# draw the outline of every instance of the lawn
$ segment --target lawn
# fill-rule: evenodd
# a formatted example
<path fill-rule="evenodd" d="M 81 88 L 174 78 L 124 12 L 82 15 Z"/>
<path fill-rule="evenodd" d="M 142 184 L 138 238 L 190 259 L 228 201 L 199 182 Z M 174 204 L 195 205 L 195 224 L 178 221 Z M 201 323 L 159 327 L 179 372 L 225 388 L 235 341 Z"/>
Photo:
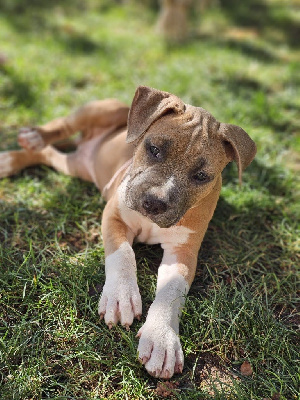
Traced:
<path fill-rule="evenodd" d="M 191 288 L 181 320 L 180 335 L 185 357 L 183 374 L 175 376 L 166 384 L 149 376 L 138 362 L 136 351 L 138 340 L 135 336 L 155 295 L 156 273 L 162 252 L 159 246 L 135 245 L 139 284 L 143 302 L 143 317 L 141 322 L 135 322 L 129 332 L 118 326 L 110 331 L 98 317 L 97 304 L 104 282 L 104 254 L 101 238 L 101 218 L 104 202 L 92 184 L 61 175 L 46 167 L 30 168 L 0 182 L 0 400 L 75 399 L 197 399 L 288 400 L 299 399 L 299 323 L 299 262 L 300 184 L 299 179 L 300 83 L 300 4 L 298 0 L 220 0 L 192 18 L 193 33 L 188 41 L 180 46 L 166 44 L 154 30 L 157 13 L 154 1 L 140 2 L 78 1 L 2 0 L 0 4 L 0 137 L 0 150 L 15 149 L 18 128 L 42 123 L 67 113 L 86 101 L 97 98 L 116 97 L 130 104 L 136 87 L 141 84 L 175 93 L 186 102 L 209 110 L 218 120 L 242 126 L 258 144 L 258 154 L 243 176 L 243 186 L 239 187 L 236 165 L 229 165 L 224 172 L 224 184 L 219 202 L 200 251 L 196 278 Z"/>

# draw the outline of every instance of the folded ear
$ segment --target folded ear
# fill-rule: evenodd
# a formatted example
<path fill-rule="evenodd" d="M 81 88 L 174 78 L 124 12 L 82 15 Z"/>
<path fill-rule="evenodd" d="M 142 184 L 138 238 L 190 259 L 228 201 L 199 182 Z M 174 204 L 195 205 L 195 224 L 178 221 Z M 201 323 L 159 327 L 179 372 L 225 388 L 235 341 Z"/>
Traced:
<path fill-rule="evenodd" d="M 184 112 L 185 106 L 181 99 L 172 94 L 144 86 L 139 86 L 136 91 L 129 113 L 128 120 L 128 124 L 127 143 L 131 143 L 140 137 L 150 126 L 154 122 L 167 112 L 172 111 L 179 114 Z"/>
<path fill-rule="evenodd" d="M 219 133 L 229 148 L 228 151 L 231 161 L 235 161 L 238 165 L 239 177 L 240 185 L 242 182 L 242 171 L 251 163 L 255 156 L 256 152 L 256 146 L 254 142 L 245 131 L 241 128 L 237 126 L 224 123 L 220 123 Z"/>

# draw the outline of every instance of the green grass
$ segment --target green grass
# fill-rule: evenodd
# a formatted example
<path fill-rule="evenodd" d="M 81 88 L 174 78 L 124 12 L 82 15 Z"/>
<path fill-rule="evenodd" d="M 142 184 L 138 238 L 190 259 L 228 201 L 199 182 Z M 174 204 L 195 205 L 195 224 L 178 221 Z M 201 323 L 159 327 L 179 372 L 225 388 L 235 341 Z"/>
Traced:
<path fill-rule="evenodd" d="M 87 100 L 116 96 L 130 104 L 136 85 L 143 84 L 173 92 L 189 103 L 206 108 L 220 120 L 242 126 L 258 144 L 258 155 L 244 174 L 243 187 L 239 188 L 236 167 L 230 164 L 224 172 L 224 184 L 221 197 L 199 254 L 198 270 L 183 313 L 180 333 L 185 355 L 184 373 L 171 379 L 171 397 L 181 399 L 299 399 L 299 336 L 296 331 L 299 320 L 297 291 L 299 279 L 299 151 L 300 109 L 299 86 L 300 55 L 299 42 L 300 10 L 298 1 L 221 1 L 193 19 L 194 36 L 181 47 L 168 46 L 154 33 L 155 7 L 151 10 L 137 4 L 122 6 L 106 1 L 3 1 L 0 5 L 1 52 L 8 60 L 0 66 L 0 133 L 2 150 L 15 148 L 17 131 L 21 126 L 39 124 L 65 114 Z M 0 400 L 24 399 L 156 399 L 161 397 L 161 382 L 149 376 L 137 361 L 135 335 L 142 322 L 134 322 L 130 333 L 119 327 L 110 331 L 97 317 L 97 304 L 104 282 L 104 256 L 100 232 L 101 216 L 104 204 L 94 186 L 41 167 L 29 169 L 0 182 Z M 161 248 L 137 245 L 138 277 L 145 315 L 154 296 Z M 244 361 L 250 361 L 253 372 L 251 376 L 242 376 L 240 368 Z"/>

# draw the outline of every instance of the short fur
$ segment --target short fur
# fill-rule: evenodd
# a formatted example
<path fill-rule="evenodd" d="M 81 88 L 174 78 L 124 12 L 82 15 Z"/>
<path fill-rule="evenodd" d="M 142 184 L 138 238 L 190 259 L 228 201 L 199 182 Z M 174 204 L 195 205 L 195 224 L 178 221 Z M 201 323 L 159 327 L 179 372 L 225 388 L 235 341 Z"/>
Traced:
<path fill-rule="evenodd" d="M 60 118 L 40 127 L 22 130 L 19 136 L 19 143 L 24 149 L 0 153 L 0 177 L 8 176 L 30 165 L 45 164 L 69 175 L 76 176 L 95 183 L 108 202 L 103 212 L 102 229 L 106 260 L 106 279 L 99 305 L 99 314 L 110 328 L 119 322 L 128 329 L 135 317 L 140 318 L 142 311 L 142 303 L 137 283 L 135 256 L 131 246 L 134 240 L 150 243 L 160 243 L 165 252 L 158 273 L 156 297 L 148 312 L 145 323 L 138 333 L 140 340 L 138 349 L 139 358 L 151 375 L 168 379 L 176 372 L 181 372 L 183 367 L 183 355 L 178 335 L 179 329 L 179 318 L 184 299 L 194 278 L 198 252 L 209 222 L 214 212 L 222 185 L 221 172 L 228 162 L 235 161 L 238 165 L 240 180 L 243 169 L 249 165 L 256 153 L 255 145 L 246 132 L 239 127 L 218 122 L 207 110 L 186 104 L 176 96 L 169 93 L 141 86 L 137 90 L 130 109 L 117 100 L 103 100 L 89 103 L 65 118 Z M 66 154 L 51 146 L 53 142 L 64 140 L 77 131 L 82 131 L 76 152 Z"/>

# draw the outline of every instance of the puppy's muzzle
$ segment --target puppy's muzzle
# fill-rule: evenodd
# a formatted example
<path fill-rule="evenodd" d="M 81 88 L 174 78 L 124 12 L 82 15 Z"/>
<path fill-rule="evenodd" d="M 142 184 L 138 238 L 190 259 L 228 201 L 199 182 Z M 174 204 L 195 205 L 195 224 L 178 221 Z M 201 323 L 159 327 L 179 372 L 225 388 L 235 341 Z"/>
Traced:
<path fill-rule="evenodd" d="M 167 203 L 161 199 L 153 195 L 149 194 L 147 194 L 142 204 L 142 206 L 146 214 L 154 216 L 157 215 L 165 213 L 167 211 L 168 207 Z"/>

